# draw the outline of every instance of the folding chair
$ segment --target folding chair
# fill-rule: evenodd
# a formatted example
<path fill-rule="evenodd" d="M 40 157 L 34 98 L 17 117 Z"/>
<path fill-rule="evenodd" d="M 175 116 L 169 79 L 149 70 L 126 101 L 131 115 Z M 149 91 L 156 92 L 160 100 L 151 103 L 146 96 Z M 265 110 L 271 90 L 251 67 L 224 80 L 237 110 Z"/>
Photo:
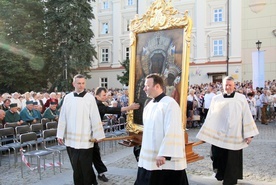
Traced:
<path fill-rule="evenodd" d="M 32 132 L 27 132 L 29 133 L 21 134 L 20 136 L 20 140 L 21 148 L 23 148 L 24 144 L 30 142 L 34 141 L 35 143 L 35 150 L 33 150 L 25 152 L 22 151 L 22 155 L 26 156 L 27 157 L 36 157 L 37 159 L 37 168 L 39 173 L 39 177 L 41 181 L 41 171 L 40 160 L 42 156 L 44 159 L 44 171 L 45 169 L 45 157 L 48 155 L 52 155 L 53 159 L 53 170 L 55 175 L 55 166 L 54 153 L 53 151 L 45 150 L 39 150 L 38 147 L 37 141 L 37 137 L 36 133 Z M 21 175 L 23 179 L 23 157 L 21 157 Z"/>
<path fill-rule="evenodd" d="M 0 146 L 0 165 L 1 167 L 2 153 L 2 152 L 7 151 L 8 151 L 9 165 L 9 169 L 10 167 L 10 148 L 9 147 L 5 147 L 1 146 L 1 143 Z"/>
<path fill-rule="evenodd" d="M 13 137 L 11 138 L 5 138 L 7 137 L 2 134 L 3 132 L 1 131 L 5 130 L 4 128 L 0 128 L 0 165 L 1 167 L 2 153 L 2 152 L 7 151 L 8 151 L 9 165 L 9 169 L 10 167 L 10 148 L 6 146 L 2 146 L 2 142 L 5 143 L 5 140 L 9 140 L 14 138 Z"/>
<path fill-rule="evenodd" d="M 20 135 L 23 134 L 30 132 L 31 132 L 31 127 L 28 125 L 20 125 L 19 127 L 18 125 L 15 129 L 16 135 L 17 140 L 20 141 Z M 41 143 L 43 142 L 42 139 L 39 139 L 39 140 L 35 142 L 36 141 L 30 141 L 25 143 L 25 145 L 26 143 L 28 148 L 32 148 L 34 144 L 35 146 L 36 142 Z"/>
<path fill-rule="evenodd" d="M 16 122 L 12 122 L 8 123 L 8 122 L 4 125 L 4 129 L 5 128 L 11 127 L 15 129 L 15 127 L 17 127 L 18 126 Z"/>
<path fill-rule="evenodd" d="M 67 150 L 65 145 L 60 145 L 59 143 L 52 145 L 53 146 L 48 145 L 49 139 L 52 138 L 56 139 L 57 130 L 55 129 L 46 129 L 48 130 L 44 130 L 43 133 L 44 145 L 44 149 L 56 152 L 57 154 L 58 152 L 59 157 L 60 171 L 61 173 L 61 155 L 62 157 L 62 161 L 64 164 L 64 155 L 62 155 L 62 152 Z"/>
<path fill-rule="evenodd" d="M 37 141 L 38 143 L 42 143 L 43 141 L 42 134 L 43 128 L 43 124 L 41 123 L 34 123 L 36 124 L 32 124 L 30 127 L 30 129 L 31 131 L 36 133 L 37 137 Z"/>
<path fill-rule="evenodd" d="M 17 160 L 17 153 L 21 146 L 17 139 L 16 138 L 14 128 L 10 127 L 6 128 L 0 129 L 0 142 L 2 145 L 2 147 L 7 147 L 5 148 L 13 149 L 14 153 L 14 164 L 16 164 Z M 27 144 L 24 144 L 24 146 L 27 146 Z M 7 143 L 8 142 L 10 143 Z"/>
<path fill-rule="evenodd" d="M 114 131 L 112 130 L 113 128 L 111 120 L 107 120 L 106 124 L 103 126 L 105 134 L 106 139 L 107 138 L 111 138 L 116 137 L 118 136 L 112 132 Z M 109 148 L 113 149 L 112 150 L 113 153 L 114 145 L 115 145 L 114 142 L 116 141 L 107 141 L 105 142 L 101 142 L 101 147 L 103 147 L 103 152 L 106 153 L 106 147 L 107 143 L 109 144 Z"/>
<path fill-rule="evenodd" d="M 56 122 L 47 122 L 46 125 L 46 129 L 57 129 L 58 123 Z"/>
<path fill-rule="evenodd" d="M 46 128 L 46 123 L 51 121 L 49 120 L 51 119 L 46 118 L 42 118 L 41 121 L 41 122 L 43 126 L 43 130 L 47 129 Z"/>
<path fill-rule="evenodd" d="M 19 139 L 19 136 L 22 134 L 27 133 L 31 131 L 30 128 L 30 126 L 28 125 L 19 125 L 21 126 L 16 126 L 15 128 L 16 138 Z"/>

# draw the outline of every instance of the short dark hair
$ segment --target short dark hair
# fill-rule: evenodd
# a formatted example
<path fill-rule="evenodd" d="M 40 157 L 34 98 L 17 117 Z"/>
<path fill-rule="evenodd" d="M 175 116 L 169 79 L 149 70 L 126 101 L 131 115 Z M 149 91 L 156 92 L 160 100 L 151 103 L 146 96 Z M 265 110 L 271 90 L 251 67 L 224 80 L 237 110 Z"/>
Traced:
<path fill-rule="evenodd" d="M 4 102 L 5 104 L 7 101 L 11 102 L 11 100 L 9 99 L 5 99 Z"/>
<path fill-rule="evenodd" d="M 253 93 L 252 92 L 248 92 L 250 93 L 247 93 L 247 96 L 249 96 L 253 97 Z"/>
<path fill-rule="evenodd" d="M 78 74 L 73 77 L 73 78 L 74 83 L 76 79 L 79 78 L 85 78 L 85 76 L 81 74 Z"/>
<path fill-rule="evenodd" d="M 146 79 L 152 78 L 153 80 L 153 85 L 159 84 L 161 87 L 162 88 L 164 88 L 164 82 L 161 76 L 157 73 L 152 73 L 154 74 L 150 74 L 146 76 Z"/>
<path fill-rule="evenodd" d="M 103 90 L 106 94 L 107 90 L 105 87 L 104 87 L 97 87 L 95 90 L 95 95 L 99 95 Z"/>

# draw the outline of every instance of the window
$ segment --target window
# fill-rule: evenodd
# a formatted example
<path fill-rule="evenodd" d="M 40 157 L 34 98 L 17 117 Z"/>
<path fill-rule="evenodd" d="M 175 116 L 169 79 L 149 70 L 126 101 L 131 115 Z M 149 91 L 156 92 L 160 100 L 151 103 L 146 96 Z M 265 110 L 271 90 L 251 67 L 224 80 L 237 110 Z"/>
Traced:
<path fill-rule="evenodd" d="M 107 48 L 103 48 L 101 51 L 101 63 L 108 63 L 109 57 L 108 49 Z"/>
<path fill-rule="evenodd" d="M 215 9 L 214 12 L 214 22 L 222 22 L 223 20 L 223 14 L 221 13 L 223 13 L 222 10 L 223 9 Z"/>
<path fill-rule="evenodd" d="M 108 29 L 108 23 L 102 23 L 102 34 L 108 34 L 109 30 Z"/>
<path fill-rule="evenodd" d="M 223 41 L 221 40 L 214 40 L 213 43 L 213 48 L 214 56 L 223 56 Z"/>
<path fill-rule="evenodd" d="M 129 47 L 126 47 L 125 50 L 125 59 L 130 59 L 130 51 Z"/>
<path fill-rule="evenodd" d="M 134 5 L 134 4 L 133 0 L 127 0 L 127 4 L 128 6 L 133 5 Z"/>
<path fill-rule="evenodd" d="M 108 88 L 108 78 L 107 77 L 103 77 L 101 78 L 100 79 L 100 86 L 103 87 Z"/>
<path fill-rule="evenodd" d="M 108 9 L 109 7 L 108 1 L 103 1 L 103 9 Z"/>

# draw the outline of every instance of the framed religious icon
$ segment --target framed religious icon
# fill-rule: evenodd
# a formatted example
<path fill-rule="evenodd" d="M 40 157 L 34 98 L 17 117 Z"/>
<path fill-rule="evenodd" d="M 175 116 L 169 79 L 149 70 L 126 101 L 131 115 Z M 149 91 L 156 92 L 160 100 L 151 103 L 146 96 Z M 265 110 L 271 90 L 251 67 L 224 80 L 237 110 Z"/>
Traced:
<path fill-rule="evenodd" d="M 131 22 L 130 26 L 131 52 L 130 65 L 129 88 L 129 103 L 135 102 L 140 104 L 140 109 L 129 112 L 127 120 L 127 128 L 129 132 L 135 133 L 139 133 L 143 132 L 143 123 L 142 119 L 143 109 L 149 100 L 143 90 L 146 76 L 152 73 L 157 73 L 162 76 L 165 83 L 164 92 L 165 90 L 166 95 L 173 97 L 178 102 L 183 113 L 183 127 L 186 127 L 186 110 L 187 102 L 188 80 L 189 59 L 190 53 L 190 42 L 192 23 L 191 19 L 188 16 L 188 12 L 182 13 L 172 7 L 171 3 L 164 0 L 155 0 L 146 13 L 140 17 L 136 16 Z"/>

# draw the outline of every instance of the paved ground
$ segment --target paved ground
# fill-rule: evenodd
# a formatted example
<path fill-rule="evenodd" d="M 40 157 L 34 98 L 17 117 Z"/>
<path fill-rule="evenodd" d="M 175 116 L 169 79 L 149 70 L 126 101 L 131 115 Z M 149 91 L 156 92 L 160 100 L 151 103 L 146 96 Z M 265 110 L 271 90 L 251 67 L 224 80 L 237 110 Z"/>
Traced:
<path fill-rule="evenodd" d="M 257 123 L 260 132 L 259 136 L 255 137 L 251 146 L 244 150 L 244 180 L 239 181 L 239 185 L 269 185 L 276 184 L 276 158 L 275 154 L 276 150 L 276 125 L 274 121 L 268 125 L 263 125 Z M 132 148 L 128 148 L 110 143 L 105 143 L 102 147 L 103 159 L 108 168 L 106 175 L 110 180 L 106 183 L 98 181 L 100 185 L 132 185 L 135 181 L 137 170 L 137 164 L 132 152 Z M 36 172 L 30 172 L 28 169 L 24 168 L 24 177 L 22 180 L 20 173 L 20 164 L 8 170 L 5 157 L 5 155 L 0 170 L 0 185 L 26 184 L 41 185 L 49 184 L 52 185 L 73 185 L 72 176 L 72 170 L 66 153 L 64 165 L 62 167 L 62 174 L 57 170 L 55 176 L 50 168 L 42 172 L 42 180 L 39 180 Z M 222 183 L 217 181 L 213 176 L 212 178 L 211 162 L 209 158 L 209 154 L 210 146 L 207 144 L 201 144 L 193 149 L 205 158 L 202 160 L 188 165 L 187 172 L 190 185 L 218 185 Z M 188 132 L 190 141 L 196 141 L 195 136 L 199 129 L 189 129 Z"/>

